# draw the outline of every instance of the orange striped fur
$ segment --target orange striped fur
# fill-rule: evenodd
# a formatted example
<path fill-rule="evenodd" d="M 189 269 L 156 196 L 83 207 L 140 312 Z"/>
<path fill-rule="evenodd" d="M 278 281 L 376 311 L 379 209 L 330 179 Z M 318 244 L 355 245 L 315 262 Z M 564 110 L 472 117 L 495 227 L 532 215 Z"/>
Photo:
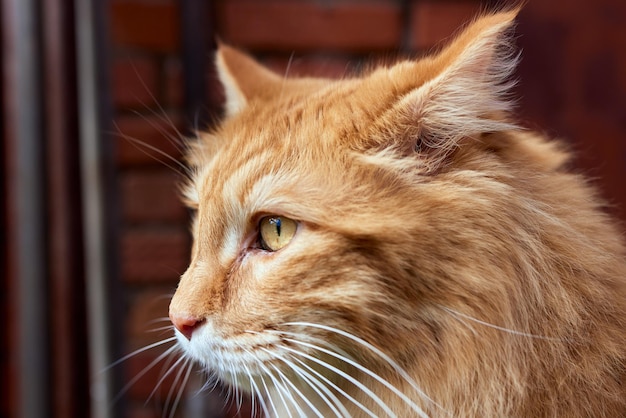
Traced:
<path fill-rule="evenodd" d="M 269 416 L 590 417 L 626 417 L 626 252 L 619 228 L 602 210 L 603 202 L 584 178 L 568 170 L 569 154 L 560 143 L 516 127 L 508 95 L 517 58 L 508 41 L 516 12 L 502 12 L 476 19 L 438 54 L 373 70 L 364 76 L 336 80 L 279 77 L 236 49 L 221 45 L 216 60 L 226 95 L 226 116 L 220 125 L 191 144 L 188 158 L 195 174 L 185 190 L 185 199 L 195 211 L 193 255 L 169 309 L 183 354 L 204 366 L 219 379 L 257 396 L 256 412 Z M 258 231 L 262 221 L 275 228 L 277 216 L 296 221 L 298 230 L 278 249 L 269 249 Z"/>

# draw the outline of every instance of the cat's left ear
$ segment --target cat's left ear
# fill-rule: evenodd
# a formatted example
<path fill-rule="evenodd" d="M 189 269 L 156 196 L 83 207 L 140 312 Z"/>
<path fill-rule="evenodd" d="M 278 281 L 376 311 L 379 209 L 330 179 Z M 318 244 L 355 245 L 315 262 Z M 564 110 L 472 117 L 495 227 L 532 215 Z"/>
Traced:
<path fill-rule="evenodd" d="M 232 116 L 238 113 L 248 105 L 251 100 L 269 98 L 280 88 L 280 77 L 261 65 L 250 56 L 232 47 L 219 43 L 216 55 L 216 65 L 220 81 L 224 88 L 226 101 L 225 106 L 226 116 Z"/>
<path fill-rule="evenodd" d="M 384 131 L 395 131 L 395 138 L 403 141 L 402 149 L 421 149 L 435 160 L 441 160 L 465 138 L 478 137 L 483 133 L 501 131 L 516 128 L 507 118 L 511 105 L 508 93 L 514 83 L 509 79 L 517 64 L 517 56 L 511 51 L 510 32 L 518 10 L 490 15 L 477 19 L 462 32 L 442 52 L 424 61 L 401 63 L 389 69 L 390 78 L 405 86 L 407 93 L 400 96 L 387 114 L 390 118 L 381 117 Z M 416 79 L 421 80 L 416 88 L 410 86 Z"/>

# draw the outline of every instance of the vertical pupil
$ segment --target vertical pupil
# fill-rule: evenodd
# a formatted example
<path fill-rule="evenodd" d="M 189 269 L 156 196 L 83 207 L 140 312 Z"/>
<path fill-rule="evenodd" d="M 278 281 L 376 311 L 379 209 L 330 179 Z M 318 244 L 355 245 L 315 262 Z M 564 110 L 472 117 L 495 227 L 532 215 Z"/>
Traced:
<path fill-rule="evenodd" d="M 270 224 L 274 225 L 276 228 L 277 235 L 280 236 L 281 234 L 281 222 L 280 218 L 272 218 L 269 220 Z"/>

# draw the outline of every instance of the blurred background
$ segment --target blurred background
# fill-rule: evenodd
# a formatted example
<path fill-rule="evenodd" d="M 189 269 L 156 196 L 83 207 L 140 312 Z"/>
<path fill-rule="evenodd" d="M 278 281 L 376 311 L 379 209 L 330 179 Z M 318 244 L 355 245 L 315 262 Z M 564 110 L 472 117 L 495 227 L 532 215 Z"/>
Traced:
<path fill-rule="evenodd" d="M 105 367 L 131 352 L 171 336 L 171 331 L 148 332 L 166 326 L 168 300 L 186 267 L 190 245 L 187 212 L 178 199 L 178 185 L 182 179 L 180 138 L 209 127 L 220 116 L 222 95 L 211 62 L 216 37 L 248 51 L 282 75 L 290 62 L 289 74 L 340 77 L 360 70 L 368 62 L 431 52 L 476 13 L 503 1 L 429 0 L 1 0 L 2 79 L 0 93 L 2 104 L 2 188 L 1 319 L 1 417 L 124 417 L 143 418 L 167 416 L 177 401 L 176 416 L 235 417 L 238 405 L 225 406 L 221 389 L 195 396 L 203 377 L 192 372 L 185 393 L 178 390 L 186 376 L 174 371 L 163 380 L 165 360 L 154 363 L 170 344 L 143 351 L 110 369 Z M 610 204 L 607 210 L 626 222 L 626 2 L 619 0 L 528 0 L 519 18 L 517 44 L 524 52 L 518 75 L 519 117 L 523 125 L 566 140 L 577 153 L 575 169 L 590 176 Z"/>

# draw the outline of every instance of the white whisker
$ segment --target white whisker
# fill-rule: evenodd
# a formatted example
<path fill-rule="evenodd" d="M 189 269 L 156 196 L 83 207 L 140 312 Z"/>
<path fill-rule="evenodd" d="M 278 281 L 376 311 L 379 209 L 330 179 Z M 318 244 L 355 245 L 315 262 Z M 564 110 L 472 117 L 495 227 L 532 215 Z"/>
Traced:
<path fill-rule="evenodd" d="M 290 322 L 283 325 L 318 328 L 341 335 L 361 345 L 374 353 L 382 359 L 396 371 L 413 389 L 419 396 L 436 406 L 449 415 L 445 409 L 435 402 L 425 393 L 408 373 L 390 357 L 381 350 L 361 338 L 342 330 L 329 326 L 320 324 L 304 322 Z"/>
<path fill-rule="evenodd" d="M 146 322 L 146 325 L 152 325 L 163 322 L 167 322 L 171 324 L 171 319 L 168 317 L 159 317 L 161 318 L 156 318 Z"/>
<path fill-rule="evenodd" d="M 286 412 L 288 413 L 290 418 L 292 417 L 292 415 L 289 407 L 287 401 L 283 395 L 288 395 L 291 397 L 287 388 L 282 385 L 274 375 L 270 369 L 261 362 L 260 361 L 259 365 L 265 373 L 271 380 L 279 396 L 284 407 Z M 268 396 L 272 396 L 271 395 L 268 391 Z"/>
<path fill-rule="evenodd" d="M 442 310 L 443 310 L 457 317 L 457 319 L 461 318 L 466 319 L 481 325 L 491 328 L 514 335 L 531 338 L 552 341 L 561 341 L 561 339 L 557 338 L 550 337 L 532 334 L 514 330 L 492 324 L 478 319 L 454 310 L 444 306 L 440 306 Z"/>
<path fill-rule="evenodd" d="M 188 369 L 183 380 L 181 384 L 177 395 L 172 406 L 171 412 L 169 418 L 173 418 L 179 403 L 188 381 L 191 372 L 194 365 L 188 360 L 187 361 L 181 370 L 184 370 L 185 366 Z"/>
<path fill-rule="evenodd" d="M 172 320 L 167 316 L 163 316 L 165 317 L 160 317 L 152 319 L 148 321 L 147 320 L 147 324 L 152 324 L 160 322 L 169 322 Z"/>
<path fill-rule="evenodd" d="M 234 382 L 233 386 L 234 402 L 237 408 L 235 415 L 239 415 L 241 410 L 242 404 L 242 397 L 241 392 L 239 388 L 240 386 L 238 382 L 238 376 L 234 364 L 230 363 L 231 370 L 230 372 L 232 376 Z"/>
<path fill-rule="evenodd" d="M 174 380 L 168 391 L 168 394 L 165 401 L 162 417 L 164 417 L 167 412 L 169 408 L 169 406 L 179 381 L 180 381 L 182 374 L 184 373 L 185 367 L 188 363 L 188 360 L 186 360 L 183 366 L 184 367 L 179 368 L 178 372 L 177 372 Z M 171 412 L 170 410 L 170 414 L 171 416 Z"/>
<path fill-rule="evenodd" d="M 211 392 L 215 390 L 219 384 L 220 382 L 213 372 L 206 370 L 203 371 L 207 374 L 205 383 L 198 390 L 197 388 L 196 395 L 197 395 L 204 391 Z"/>
<path fill-rule="evenodd" d="M 264 332 L 277 335 L 288 335 L 296 338 L 300 338 L 300 341 L 305 341 L 319 344 L 334 352 L 352 360 L 354 360 L 354 358 L 344 350 L 331 343 L 320 338 L 315 337 L 307 334 L 287 331 L 281 330 L 267 330 Z M 260 334 L 259 332 L 254 332 L 250 331 L 248 332 Z"/>
<path fill-rule="evenodd" d="M 318 417 L 323 418 L 323 416 L 307 398 L 297 388 L 285 375 L 277 366 L 271 365 L 278 374 L 282 381 L 292 389 L 311 409 Z M 299 412 L 300 416 L 306 418 L 306 415 L 295 398 L 289 390 L 290 397 L 293 404 Z"/>
<path fill-rule="evenodd" d="M 176 340 L 176 336 L 162 340 L 158 341 L 152 344 L 145 346 L 130 353 L 112 363 L 99 372 L 102 373 L 107 371 L 134 356 L 146 351 L 164 344 L 166 344 Z"/>
<path fill-rule="evenodd" d="M 162 150 L 154 146 L 122 132 L 120 127 L 113 121 L 113 124 L 117 130 L 116 134 L 120 135 L 123 139 L 127 140 L 142 152 L 177 173 L 186 177 L 191 177 L 192 173 L 188 167 L 180 161 Z M 167 159 L 165 161 L 160 159 L 146 151 L 147 149 Z"/>
<path fill-rule="evenodd" d="M 165 117 L 163 119 L 155 110 L 149 109 L 151 114 L 155 116 L 165 122 L 174 129 L 176 135 L 169 133 L 164 127 L 160 126 L 152 120 L 148 118 L 142 113 L 136 110 L 131 112 L 140 117 L 160 134 L 165 138 L 174 146 L 177 151 L 182 152 L 185 150 L 184 147 L 183 135 L 178 129 L 173 122 L 165 112 L 163 113 Z"/>
<path fill-rule="evenodd" d="M 322 382 L 310 373 L 286 358 L 282 358 L 280 359 L 295 372 L 297 373 L 300 378 L 308 384 L 339 418 L 344 417 L 349 417 L 350 415 L 341 402 Z M 341 409 L 341 413 L 337 408 Z"/>
<path fill-rule="evenodd" d="M 318 358 L 292 348 L 285 346 L 280 347 L 285 350 L 308 359 L 337 374 L 350 382 L 356 386 L 373 400 L 391 417 L 396 417 L 396 416 L 386 403 L 370 389 L 349 374 L 338 368 Z"/>
<path fill-rule="evenodd" d="M 292 356 L 293 359 L 299 363 L 317 377 L 340 394 L 362 410 L 371 417 L 377 418 L 377 415 L 369 409 L 331 381 L 329 379 L 302 360 Z"/>
<path fill-rule="evenodd" d="M 134 384 L 150 370 L 159 362 L 176 350 L 179 346 L 174 345 L 161 354 L 155 359 L 147 366 L 143 369 L 132 379 L 125 385 L 111 402 L 113 404 L 117 402 L 128 390 Z"/>
<path fill-rule="evenodd" d="M 151 332 L 149 333 L 164 331 L 173 331 L 174 329 L 173 325 L 169 325 L 167 326 L 159 327 L 147 330 L 146 332 Z"/>
<path fill-rule="evenodd" d="M 294 54 L 296 54 L 292 51 L 286 67 L 281 86 L 278 99 L 279 101 L 282 99 L 283 95 L 286 85 L 289 73 L 294 59 Z"/>
<path fill-rule="evenodd" d="M 253 390 L 252 403 L 252 409 L 253 413 L 256 411 L 255 406 L 255 398 L 257 398 L 259 406 L 264 414 L 265 417 L 270 417 L 269 412 L 266 405 L 259 387 L 255 381 L 254 377 L 249 368 L 244 364 L 245 370 L 250 380 L 251 386 Z"/>
<path fill-rule="evenodd" d="M 157 117 L 161 118 L 165 122 L 171 126 L 174 130 L 178 137 L 183 138 L 183 136 L 160 103 L 145 83 L 143 79 L 140 75 L 133 63 L 132 67 L 140 83 L 149 96 L 153 101 L 156 105 L 161 114 L 159 114 L 142 101 L 137 98 L 140 104 L 144 107 L 149 110 Z"/>
<path fill-rule="evenodd" d="M 275 413 L 275 416 L 278 416 L 278 411 L 273 401 L 273 399 L 270 392 L 266 382 L 265 380 L 265 376 L 261 374 L 262 375 L 259 375 L 264 388 L 265 392 L 267 396 L 267 400 L 269 401 L 270 405 Z M 269 418 L 271 415 L 268 413 L 265 418 Z"/>
<path fill-rule="evenodd" d="M 145 407 L 147 404 L 154 395 L 160 386 L 164 381 L 176 368 L 181 362 L 185 360 L 185 356 L 181 356 L 174 364 L 170 365 L 166 372 L 164 373 L 158 381 L 146 400 L 144 404 Z"/>
<path fill-rule="evenodd" d="M 416 412 L 419 416 L 423 417 L 427 416 L 423 410 L 417 405 L 406 395 L 386 380 L 359 363 L 319 346 L 289 338 L 283 338 L 287 341 L 307 347 L 322 352 L 340 360 L 345 363 L 350 365 L 365 373 L 385 386 L 399 397 Z"/>
<path fill-rule="evenodd" d="M 232 387 L 229 383 L 228 385 L 224 385 L 222 386 L 225 390 L 226 388 L 225 404 L 229 405 L 233 402 L 231 398 L 233 395 L 233 389 Z M 226 367 L 226 370 L 223 371 L 228 375 L 232 375 L 232 372 L 229 367 Z"/>

